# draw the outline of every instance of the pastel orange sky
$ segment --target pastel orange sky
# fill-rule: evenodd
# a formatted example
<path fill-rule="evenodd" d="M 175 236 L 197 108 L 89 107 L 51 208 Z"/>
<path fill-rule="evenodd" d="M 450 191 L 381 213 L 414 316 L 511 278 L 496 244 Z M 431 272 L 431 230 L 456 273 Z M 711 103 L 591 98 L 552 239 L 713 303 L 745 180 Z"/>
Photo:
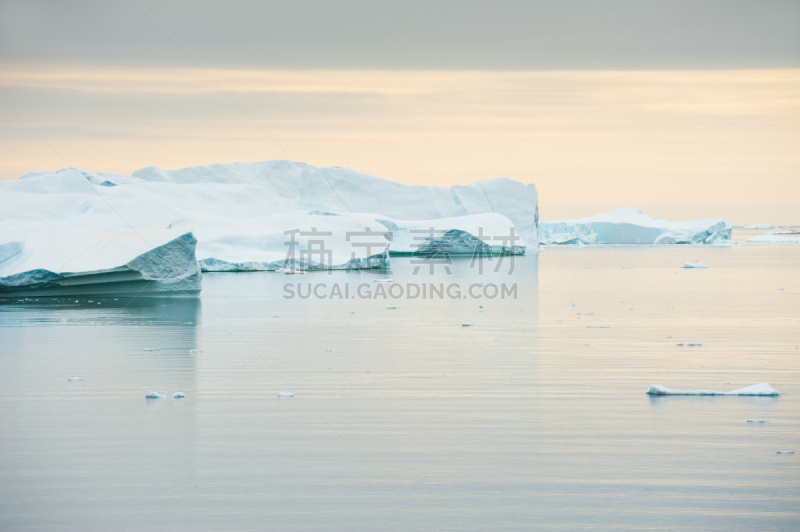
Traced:
<path fill-rule="evenodd" d="M 0 4 L 0 179 L 15 179 L 32 171 L 50 171 L 69 166 L 126 174 L 145 166 L 176 168 L 223 162 L 289 159 L 319 166 L 345 166 L 403 183 L 450 186 L 500 176 L 538 185 L 543 219 L 578 217 L 628 205 L 669 220 L 718 216 L 735 223 L 800 224 L 800 35 L 794 4 L 774 2 L 760 9 L 748 2 L 710 2 L 702 8 L 685 1 L 627 3 L 610 0 L 563 3 L 501 1 L 502 6 L 479 2 L 375 2 L 341 9 L 313 0 L 266 6 L 257 2 L 183 1 L 168 5 L 144 0 L 112 9 L 106 4 L 83 0 L 68 7 L 50 3 L 10 1 Z"/>

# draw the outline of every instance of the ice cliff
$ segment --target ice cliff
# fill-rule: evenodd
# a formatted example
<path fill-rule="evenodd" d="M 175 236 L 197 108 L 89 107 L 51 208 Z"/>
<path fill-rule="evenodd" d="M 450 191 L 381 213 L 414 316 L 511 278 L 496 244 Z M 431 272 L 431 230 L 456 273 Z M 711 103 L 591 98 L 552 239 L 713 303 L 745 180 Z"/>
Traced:
<path fill-rule="evenodd" d="M 119 295 L 170 294 L 195 294 L 201 290 L 201 272 L 195 257 L 196 240 L 192 234 L 154 224 L 134 230 L 113 230 L 77 227 L 56 229 L 26 235 L 24 239 L 0 242 L 0 296 L 32 295 L 53 296 L 85 294 Z"/>
<path fill-rule="evenodd" d="M 732 229 L 731 225 L 721 219 L 705 219 L 681 222 L 669 222 L 647 216 L 638 209 L 628 208 L 621 208 L 613 211 L 577 220 L 540 222 L 539 227 L 540 243 L 545 244 L 571 244 L 575 245 L 608 244 L 707 244 L 730 239 Z"/>

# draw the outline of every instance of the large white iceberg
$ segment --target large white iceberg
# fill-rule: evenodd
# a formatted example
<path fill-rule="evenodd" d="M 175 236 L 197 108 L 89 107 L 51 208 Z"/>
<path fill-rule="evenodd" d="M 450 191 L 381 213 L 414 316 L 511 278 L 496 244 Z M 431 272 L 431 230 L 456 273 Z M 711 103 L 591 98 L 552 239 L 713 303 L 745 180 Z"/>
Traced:
<path fill-rule="evenodd" d="M 760 383 L 727 392 L 720 392 L 712 390 L 675 390 L 659 385 L 653 385 L 645 392 L 650 395 L 693 395 L 714 396 L 718 395 L 737 396 L 777 396 L 781 393 L 766 383 Z"/>
<path fill-rule="evenodd" d="M 86 294 L 109 295 L 134 295 L 166 293 L 191 295 L 201 291 L 201 272 L 195 256 L 196 241 L 192 233 L 166 228 L 162 225 L 154 224 L 134 230 L 117 230 L 85 228 L 64 228 L 30 234 L 21 239 L 0 243 L 0 296 L 10 296 L 34 293 L 38 295 L 65 295 Z"/>
<path fill-rule="evenodd" d="M 582 219 L 562 221 L 544 221 L 539 223 L 539 235 L 541 244 L 707 244 L 730 239 L 733 226 L 720 219 L 705 219 L 681 222 L 669 222 L 647 216 L 638 209 L 628 208 L 621 208 L 613 211 Z"/>
<path fill-rule="evenodd" d="M 194 234 L 198 242 L 196 252 L 203 271 L 337 268 L 386 268 L 389 252 L 400 251 L 410 230 L 432 227 L 462 244 L 482 240 L 494 251 L 502 250 L 502 241 L 493 238 L 506 236 L 512 226 L 520 239 L 511 251 L 538 251 L 538 196 L 535 186 L 500 178 L 450 188 L 404 185 L 344 168 L 318 168 L 288 161 L 223 164 L 167 171 L 151 167 L 133 172 L 132 176 L 90 172 L 76 168 L 26 175 L 21 180 L 0 183 L 0 200 L 13 192 L 14 198 L 0 205 L 0 232 L 8 242 L 26 240 L 29 235 L 51 231 L 56 228 L 77 231 L 84 229 L 133 230 L 157 222 Z"/>

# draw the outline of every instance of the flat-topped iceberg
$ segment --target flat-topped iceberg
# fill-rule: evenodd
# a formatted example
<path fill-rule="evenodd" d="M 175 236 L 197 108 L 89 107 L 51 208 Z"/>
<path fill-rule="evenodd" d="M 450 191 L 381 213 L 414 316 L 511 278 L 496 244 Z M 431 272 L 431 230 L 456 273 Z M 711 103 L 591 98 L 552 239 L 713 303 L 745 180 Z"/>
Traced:
<path fill-rule="evenodd" d="M 675 390 L 659 385 L 653 385 L 645 392 L 650 395 L 691 395 L 714 396 L 720 395 L 735 396 L 777 396 L 781 393 L 766 383 L 760 383 L 727 392 L 720 392 L 712 390 Z"/>
<path fill-rule="evenodd" d="M 336 269 L 387 268 L 389 251 L 400 251 L 400 244 L 419 243 L 423 248 L 440 245 L 435 237 L 429 244 L 408 238 L 412 230 L 433 227 L 460 251 L 482 246 L 475 243 L 483 240 L 490 251 L 503 252 L 503 241 L 494 238 L 508 237 L 511 227 L 519 238 L 509 250 L 538 252 L 538 196 L 535 186 L 500 178 L 449 188 L 400 184 L 344 168 L 317 168 L 301 163 L 274 161 L 270 162 L 222 164 L 168 171 L 150 167 L 134 172 L 132 176 L 90 172 L 76 168 L 30 174 L 18 181 L 0 182 L 0 200 L 13 192 L 13 201 L 5 201 L 0 212 L 0 231 L 7 245 L 0 248 L 0 258 L 17 253 L 14 242 L 24 242 L 30 235 L 63 229 L 73 230 L 133 230 L 158 222 L 187 233 L 192 232 L 197 240 L 196 255 L 204 271 Z"/>
<path fill-rule="evenodd" d="M 628 208 L 621 208 L 613 211 L 582 219 L 562 221 L 544 221 L 539 223 L 539 235 L 541 244 L 708 244 L 730 239 L 732 226 L 721 219 L 705 219 L 681 222 L 669 222 L 647 216 L 638 209 Z"/>
<path fill-rule="evenodd" d="M 196 241 L 192 233 L 166 228 L 162 225 L 154 224 L 134 230 L 121 231 L 87 228 L 66 228 L 30 234 L 23 239 L 0 243 L 0 296 L 27 295 L 34 291 L 36 295 L 73 295 L 80 294 L 117 295 L 172 293 L 195 294 L 201 289 L 201 273 L 195 257 Z"/>

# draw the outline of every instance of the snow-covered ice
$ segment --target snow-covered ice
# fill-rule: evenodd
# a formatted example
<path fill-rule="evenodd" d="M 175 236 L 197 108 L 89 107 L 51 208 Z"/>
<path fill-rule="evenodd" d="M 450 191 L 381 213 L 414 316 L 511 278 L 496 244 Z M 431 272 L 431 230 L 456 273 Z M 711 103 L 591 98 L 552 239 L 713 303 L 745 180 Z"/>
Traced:
<path fill-rule="evenodd" d="M 40 232 L 28 232 L 22 223 L 2 221 L 2 238 L 8 240 L 0 245 L 0 295 L 12 295 L 33 293 L 40 295 L 175 293 L 196 294 L 201 288 L 201 272 L 195 257 L 196 241 L 192 233 L 168 228 L 164 223 L 156 223 L 136 229 L 118 230 L 83 227 L 64 228 L 57 220 L 48 228 L 32 223 L 31 229 L 45 229 Z"/>
<path fill-rule="evenodd" d="M 628 208 L 621 208 L 613 211 L 582 219 L 561 221 L 542 221 L 539 225 L 539 239 L 544 244 L 708 244 L 720 241 L 730 240 L 732 228 L 730 224 L 720 219 L 705 219 L 681 222 L 669 222 L 647 216 L 638 209 Z"/>
<path fill-rule="evenodd" d="M 694 262 L 692 263 L 684 263 L 682 267 L 682 268 L 687 269 L 704 269 L 709 267 L 704 263 L 702 262 Z"/>
<path fill-rule="evenodd" d="M 148 390 L 145 396 L 147 398 L 152 399 L 163 398 L 167 396 L 163 395 L 151 390 Z"/>
<path fill-rule="evenodd" d="M 711 396 L 718 395 L 741 396 L 777 396 L 781 393 L 766 383 L 760 383 L 727 392 L 720 392 L 712 390 L 675 390 L 659 385 L 653 385 L 645 392 L 650 395 L 702 395 Z"/>

